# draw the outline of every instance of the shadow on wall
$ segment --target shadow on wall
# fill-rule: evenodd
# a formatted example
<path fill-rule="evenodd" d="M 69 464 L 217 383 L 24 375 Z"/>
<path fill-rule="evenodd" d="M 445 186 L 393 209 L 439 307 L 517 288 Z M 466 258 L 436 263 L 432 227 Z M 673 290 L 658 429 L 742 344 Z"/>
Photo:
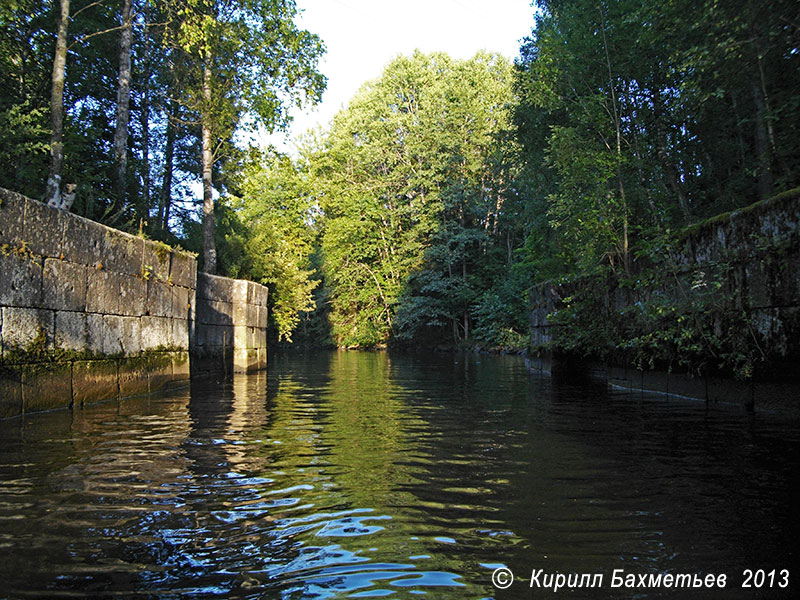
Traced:
<path fill-rule="evenodd" d="M 192 374 L 200 375 L 213 373 L 252 372 L 266 368 L 267 354 L 266 332 L 268 288 L 250 281 L 238 280 L 198 272 L 196 293 L 197 305 L 194 334 L 192 341 Z"/>
<path fill-rule="evenodd" d="M 255 283 L 201 275 L 201 322 L 196 317 L 197 262 L 194 256 L 159 243 L 124 233 L 0 188 L 0 417 L 83 404 L 110 398 L 132 396 L 187 382 L 190 375 L 190 350 L 196 349 L 201 368 L 207 358 L 224 358 L 233 370 L 252 371 L 266 366 L 266 288 Z"/>

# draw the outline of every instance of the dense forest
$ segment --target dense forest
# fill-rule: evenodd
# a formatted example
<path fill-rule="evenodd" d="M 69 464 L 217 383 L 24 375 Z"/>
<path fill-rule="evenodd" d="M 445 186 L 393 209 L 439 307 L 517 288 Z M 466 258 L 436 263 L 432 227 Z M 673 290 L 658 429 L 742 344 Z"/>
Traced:
<path fill-rule="evenodd" d="M 675 232 L 720 213 L 800 187 L 800 149 L 795 139 L 800 113 L 800 8 L 795 0 L 675 0 L 536 0 L 531 13 L 531 31 L 514 62 L 485 51 L 468 60 L 418 53 L 393 60 L 378 79 L 366 83 L 328 127 L 307 135 L 296 158 L 256 146 L 254 134 L 286 127 L 292 107 L 318 101 L 326 85 L 317 63 L 325 48 L 320 38 L 295 26 L 296 7 L 291 0 L 17 0 L 0 6 L 0 185 L 55 204 L 70 204 L 74 213 L 199 252 L 204 270 L 257 280 L 270 286 L 274 337 L 349 347 L 476 345 L 487 348 L 522 349 L 528 344 L 528 289 L 537 282 L 611 272 L 624 278 L 638 259 L 660 260 Z"/>

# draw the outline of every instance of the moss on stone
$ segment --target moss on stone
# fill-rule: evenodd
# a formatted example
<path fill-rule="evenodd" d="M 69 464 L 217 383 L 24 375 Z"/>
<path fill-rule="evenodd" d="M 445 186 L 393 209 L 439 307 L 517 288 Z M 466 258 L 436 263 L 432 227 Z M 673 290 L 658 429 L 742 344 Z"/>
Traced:
<path fill-rule="evenodd" d="M 110 353 L 95 352 L 88 350 L 70 350 L 57 347 L 53 348 L 48 347 L 47 333 L 40 327 L 35 337 L 26 347 L 10 346 L 0 358 L 0 367 L 7 367 L 38 363 L 43 363 L 53 365 L 62 365 L 81 360 L 99 360 L 124 358 L 145 361 L 156 359 L 162 355 L 174 352 L 184 352 L 187 350 L 174 345 L 161 345 L 157 347 L 144 350 L 134 355 L 126 355 L 122 352 Z"/>
<path fill-rule="evenodd" d="M 688 226 L 677 232 L 676 237 L 679 240 L 683 240 L 696 234 L 705 229 L 728 222 L 737 215 L 741 215 L 756 214 L 767 210 L 774 207 L 774 205 L 791 199 L 800 198 L 800 187 L 782 192 L 766 199 L 755 202 L 742 208 L 727 212 L 718 214 L 699 222 Z"/>

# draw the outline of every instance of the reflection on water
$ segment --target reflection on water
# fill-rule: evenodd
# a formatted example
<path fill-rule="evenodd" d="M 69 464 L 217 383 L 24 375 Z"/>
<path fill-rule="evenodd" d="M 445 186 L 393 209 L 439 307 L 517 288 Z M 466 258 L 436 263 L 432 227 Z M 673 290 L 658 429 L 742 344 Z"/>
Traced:
<path fill-rule="evenodd" d="M 535 378 L 517 358 L 474 356 L 397 356 L 378 352 L 273 356 L 269 373 L 238 377 L 226 384 L 204 383 L 174 394 L 0 421 L 0 597 L 89 596 L 308 598 L 352 597 L 509 598 L 549 597 L 527 587 L 531 571 L 606 574 L 604 590 L 578 590 L 572 597 L 634 597 L 634 591 L 609 588 L 613 569 L 636 573 L 727 573 L 730 582 L 723 597 L 792 597 L 797 585 L 754 592 L 740 589 L 742 569 L 788 569 L 798 561 L 798 496 L 791 486 L 800 462 L 798 426 L 776 416 L 747 414 L 736 408 L 619 393 Z M 504 592 L 492 588 L 491 572 L 500 565 L 511 568 L 518 580 Z M 655 589 L 635 591 L 639 598 L 675 597 L 675 590 Z"/>

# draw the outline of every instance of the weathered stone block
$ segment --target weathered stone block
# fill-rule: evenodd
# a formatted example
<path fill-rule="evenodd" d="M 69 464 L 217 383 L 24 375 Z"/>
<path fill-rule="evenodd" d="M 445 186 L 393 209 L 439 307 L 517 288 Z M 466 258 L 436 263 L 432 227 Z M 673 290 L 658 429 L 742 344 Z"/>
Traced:
<path fill-rule="evenodd" d="M 198 273 L 198 263 L 195 255 L 182 253 L 176 251 L 173 255 L 173 257 L 177 256 L 184 256 L 187 261 L 187 267 L 188 275 L 184 284 L 173 281 L 174 284 L 192 289 L 196 289 Z"/>
<path fill-rule="evenodd" d="M 191 371 L 190 366 L 189 352 L 171 352 L 172 362 L 173 381 L 185 381 L 189 380 Z"/>
<path fill-rule="evenodd" d="M 247 340 L 248 346 L 246 347 L 253 348 L 258 348 L 258 329 L 255 327 L 247 327 Z"/>
<path fill-rule="evenodd" d="M 38 259 L 33 259 L 27 255 L 20 255 L 13 252 L 8 254 L 0 251 L 0 305 L 9 306 L 24 306 L 35 307 L 40 306 L 42 295 L 42 266 Z"/>
<path fill-rule="evenodd" d="M 43 307 L 59 310 L 76 311 L 83 311 L 86 307 L 87 279 L 87 271 L 85 266 L 58 259 L 49 258 L 44 261 L 42 285 L 42 296 Z"/>
<path fill-rule="evenodd" d="M 173 333 L 171 319 L 166 317 L 152 316 L 143 316 L 141 319 L 141 344 L 142 350 L 152 349 L 162 346 L 170 346 Z"/>
<path fill-rule="evenodd" d="M 235 325 L 247 325 L 247 315 L 249 282 L 242 280 L 233 280 L 233 293 L 232 297 L 233 309 L 233 321 Z"/>
<path fill-rule="evenodd" d="M 61 256 L 65 260 L 78 264 L 85 265 L 94 265 L 96 261 L 90 253 L 89 248 L 91 236 L 89 231 L 93 228 L 98 228 L 102 229 L 102 226 L 83 218 L 68 213 L 63 215 L 63 228 L 61 250 Z"/>
<path fill-rule="evenodd" d="M 771 339 L 776 326 L 777 310 L 772 308 L 754 309 L 749 313 L 752 327 L 763 339 L 767 340 Z"/>
<path fill-rule="evenodd" d="M 258 357 L 258 366 L 259 370 L 267 369 L 267 347 L 265 346 L 257 349 Z"/>
<path fill-rule="evenodd" d="M 2 307 L 2 313 L 3 357 L 8 356 L 11 350 L 27 350 L 40 334 L 44 334 L 45 348 L 52 350 L 54 341 L 54 316 L 53 311 L 33 308 L 11 307 Z"/>
<path fill-rule="evenodd" d="M 255 346 L 258 348 L 266 348 L 267 344 L 267 332 L 266 328 L 256 328 L 255 333 L 256 338 L 255 341 Z"/>
<path fill-rule="evenodd" d="M 132 355 L 137 354 L 142 350 L 141 339 L 141 322 L 140 317 L 135 317 L 123 316 L 121 319 L 121 340 L 124 351 L 126 355 Z"/>
<path fill-rule="evenodd" d="M 257 324 L 256 326 L 260 328 L 266 329 L 268 325 L 268 310 L 266 306 L 258 306 Z"/>
<path fill-rule="evenodd" d="M 172 360 L 172 352 L 164 352 L 162 353 L 154 353 L 148 356 L 148 366 L 147 368 L 149 392 L 154 392 L 165 388 L 173 381 Z"/>
<path fill-rule="evenodd" d="M 102 239 L 99 260 L 103 262 L 104 268 L 113 272 L 134 276 L 142 276 L 142 262 L 144 239 L 109 228 L 105 228 L 105 234 Z"/>
<path fill-rule="evenodd" d="M 62 364 L 54 363 L 43 363 L 34 365 L 25 365 L 22 370 L 22 400 L 24 413 L 70 407 L 72 402 L 71 381 L 71 363 Z"/>
<path fill-rule="evenodd" d="M 176 348 L 188 349 L 189 345 L 189 324 L 188 320 L 182 319 L 172 319 L 172 340 L 171 345 Z"/>
<path fill-rule="evenodd" d="M 166 245 L 161 243 L 145 240 L 143 246 L 143 255 L 142 274 L 147 273 L 150 278 L 165 282 L 169 280 L 170 274 L 170 267 L 172 250 Z"/>
<path fill-rule="evenodd" d="M 106 227 L 93 222 L 87 232 L 86 251 L 89 258 L 87 262 L 87 266 L 94 267 L 99 270 L 107 269 L 105 254 L 105 243 Z"/>
<path fill-rule="evenodd" d="M 72 386 L 73 402 L 74 406 L 78 406 L 115 398 L 119 396 L 118 379 L 118 365 L 116 359 L 104 360 L 78 361 L 73 362 L 72 376 L 73 380 Z"/>
<path fill-rule="evenodd" d="M 254 347 L 252 332 L 252 328 L 247 327 L 243 325 L 237 325 L 233 327 L 234 341 L 233 341 L 235 349 L 250 348 Z"/>
<path fill-rule="evenodd" d="M 224 325 L 229 326 L 233 324 L 234 320 L 233 316 L 234 310 L 234 305 L 229 302 L 216 301 L 205 299 L 198 301 L 197 308 L 197 323 L 213 325 Z"/>
<path fill-rule="evenodd" d="M 240 323 L 251 327 L 258 327 L 258 311 L 259 307 L 254 304 L 247 304 L 245 311 L 245 319 L 244 323 Z"/>
<path fill-rule="evenodd" d="M 228 278 L 212 275 L 205 273 L 198 273 L 197 278 L 197 294 L 198 298 L 205 298 L 210 300 L 226 302 L 232 302 L 233 296 L 233 288 L 235 280 Z"/>
<path fill-rule="evenodd" d="M 262 307 L 267 307 L 268 299 L 268 287 L 261 285 L 256 286 L 256 295 L 255 304 Z"/>
<path fill-rule="evenodd" d="M 60 210 L 35 200 L 28 199 L 25 206 L 24 227 L 24 240 L 30 251 L 39 256 L 60 258 L 61 252 L 63 227 L 62 226 L 64 216 Z"/>
<path fill-rule="evenodd" d="M 104 345 L 105 329 L 104 315 L 92 313 L 86 315 L 87 345 L 86 349 L 91 352 L 98 353 L 102 353 Z"/>
<path fill-rule="evenodd" d="M 88 346 L 90 350 L 111 355 L 134 355 L 139 353 L 142 348 L 141 341 L 141 326 L 139 317 L 128 317 L 116 315 L 107 315 L 101 316 L 87 315 Z"/>
<path fill-rule="evenodd" d="M 190 325 L 190 346 L 193 351 L 204 346 L 206 343 L 207 337 L 206 333 L 208 328 L 204 325 L 195 323 Z"/>
<path fill-rule="evenodd" d="M 138 277 L 125 275 L 119 275 L 119 313 L 123 315 L 132 316 L 139 316 L 145 314 L 145 301 L 147 293 L 146 281 Z M 158 284 L 163 286 L 164 284 Z"/>
<path fill-rule="evenodd" d="M 768 273 L 769 290 L 773 306 L 786 306 L 798 303 L 800 298 L 800 288 L 797 284 L 797 271 L 800 266 L 800 257 L 796 256 L 789 258 L 776 255 L 770 255 L 761 262 Z"/>
<path fill-rule="evenodd" d="M 171 260 L 169 278 L 172 283 L 179 286 L 189 288 L 195 288 L 196 282 L 199 286 L 198 275 L 196 269 L 197 262 L 195 257 L 186 253 L 173 250 L 171 254 Z"/>
<path fill-rule="evenodd" d="M 7 245 L 7 249 L 18 248 L 24 239 L 24 212 L 27 199 L 23 196 L 17 193 L 1 188 L 0 189 L 0 248 Z"/>
<path fill-rule="evenodd" d="M 100 270 L 89 267 L 87 271 L 87 281 L 86 310 L 89 312 L 105 314 L 119 314 L 120 310 L 120 284 L 119 280 L 120 276 L 105 270 Z"/>
<path fill-rule="evenodd" d="M 88 339 L 86 319 L 86 315 L 82 312 L 60 311 L 55 311 L 55 334 L 54 343 L 56 347 L 66 350 L 78 351 L 82 351 L 86 349 L 88 345 Z"/>
<path fill-rule="evenodd" d="M 125 353 L 125 349 L 123 343 L 123 320 L 121 316 L 115 315 L 105 315 L 103 318 L 102 341 L 102 352 L 107 355 L 116 355 Z"/>
<path fill-rule="evenodd" d="M 204 325 L 203 327 L 204 331 L 204 346 L 219 347 L 223 347 L 233 348 L 233 326 Z"/>
<path fill-rule="evenodd" d="M 172 305 L 169 317 L 170 316 L 181 319 L 188 319 L 190 314 L 191 307 L 190 300 L 190 289 L 178 286 L 171 286 L 171 297 Z"/>
<path fill-rule="evenodd" d="M 259 366 L 259 353 L 257 349 L 251 348 L 235 348 L 234 351 L 233 368 L 234 372 L 249 372 L 258 370 Z"/>
<path fill-rule="evenodd" d="M 22 375 L 20 367 L 0 366 L 0 418 L 5 418 L 15 416 L 22 413 Z"/>
<path fill-rule="evenodd" d="M 172 316 L 173 309 L 172 292 L 168 284 L 150 278 L 146 283 L 146 292 L 147 298 L 146 300 L 144 314 L 155 316 Z"/>
<path fill-rule="evenodd" d="M 148 362 L 141 357 L 119 359 L 118 364 L 119 397 L 122 398 L 148 393 L 149 389 L 148 376 Z"/>

